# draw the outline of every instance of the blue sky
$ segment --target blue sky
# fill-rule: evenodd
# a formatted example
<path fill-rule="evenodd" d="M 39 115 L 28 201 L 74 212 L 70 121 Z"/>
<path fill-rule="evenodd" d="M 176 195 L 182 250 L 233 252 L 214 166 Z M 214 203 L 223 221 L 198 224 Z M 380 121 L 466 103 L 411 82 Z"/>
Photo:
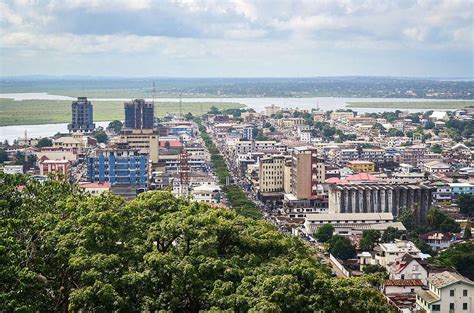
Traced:
<path fill-rule="evenodd" d="M 284 77 L 358 75 L 377 75 L 431 77 L 474 77 L 474 0 L 399 0 L 395 1 L 373 0 L 260 1 L 246 0 L 181 1 L 123 0 L 9 0 L 0 2 L 0 72 L 1 76 L 41 74 L 56 75 L 213 77 Z"/>

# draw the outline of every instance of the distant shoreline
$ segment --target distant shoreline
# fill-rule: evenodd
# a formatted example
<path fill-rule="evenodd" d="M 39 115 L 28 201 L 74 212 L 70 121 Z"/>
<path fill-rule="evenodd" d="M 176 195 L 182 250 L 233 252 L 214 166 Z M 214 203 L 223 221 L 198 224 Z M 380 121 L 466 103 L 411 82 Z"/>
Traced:
<path fill-rule="evenodd" d="M 393 102 L 388 101 L 386 102 L 349 102 L 346 108 L 386 108 L 388 107 L 402 109 L 441 109 L 450 110 L 463 109 L 469 106 L 474 106 L 474 100 L 448 100 L 444 101 L 428 101 L 424 102 L 420 101 Z"/>

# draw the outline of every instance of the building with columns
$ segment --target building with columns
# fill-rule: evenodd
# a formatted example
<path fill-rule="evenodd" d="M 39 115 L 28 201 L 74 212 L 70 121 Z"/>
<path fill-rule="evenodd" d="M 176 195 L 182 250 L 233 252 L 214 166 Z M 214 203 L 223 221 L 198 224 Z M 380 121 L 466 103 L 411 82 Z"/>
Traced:
<path fill-rule="evenodd" d="M 336 213 L 392 213 L 394 217 L 398 216 L 402 208 L 408 208 L 415 207 L 417 210 L 417 218 L 423 221 L 431 204 L 433 188 L 420 184 L 402 184 L 396 185 L 384 183 L 367 183 L 359 184 L 356 183 L 352 184 L 337 184 L 329 186 L 329 212 Z"/>

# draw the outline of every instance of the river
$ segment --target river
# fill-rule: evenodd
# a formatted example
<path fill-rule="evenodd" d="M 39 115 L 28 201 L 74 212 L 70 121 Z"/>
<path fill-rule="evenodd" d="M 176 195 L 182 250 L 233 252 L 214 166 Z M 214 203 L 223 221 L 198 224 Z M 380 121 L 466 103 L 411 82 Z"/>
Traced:
<path fill-rule="evenodd" d="M 444 100 L 422 99 L 392 98 L 349 98 L 327 97 L 295 98 L 223 98 L 183 98 L 182 100 L 184 109 L 187 102 L 234 102 L 243 104 L 258 111 L 263 111 L 265 107 L 274 104 L 281 107 L 288 107 L 304 109 L 309 109 L 318 108 L 324 111 L 342 109 L 346 107 L 348 102 L 385 102 L 446 101 Z M 57 124 L 29 125 L 22 125 L 6 126 L 0 127 L 0 141 L 8 140 L 10 142 L 24 136 L 26 129 L 28 137 L 42 137 L 51 136 L 58 132 L 67 132 L 67 123 L 61 123 Z M 46 93 L 0 93 L 0 98 L 9 98 L 20 101 L 21 100 L 74 100 L 74 98 L 66 96 L 54 95 Z M 388 108 L 351 108 L 355 111 L 363 113 L 366 112 L 374 112 L 393 111 L 398 108 L 386 107 Z M 93 102 L 108 101 L 114 100 L 119 101 L 128 101 L 131 99 L 121 98 L 90 98 L 89 100 Z M 179 98 L 159 98 L 155 101 L 172 102 L 179 102 Z M 422 109 L 401 109 L 405 111 L 416 112 L 423 111 Z M 109 122 L 95 122 L 97 126 L 106 126 Z M 146 99 L 151 101 L 153 99 Z"/>

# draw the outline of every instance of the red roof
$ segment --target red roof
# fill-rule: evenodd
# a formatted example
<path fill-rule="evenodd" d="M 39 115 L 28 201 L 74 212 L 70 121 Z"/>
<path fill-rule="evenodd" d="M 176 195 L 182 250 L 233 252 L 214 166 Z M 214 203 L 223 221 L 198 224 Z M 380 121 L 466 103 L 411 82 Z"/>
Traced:
<path fill-rule="evenodd" d="M 347 183 L 365 181 L 376 181 L 380 180 L 375 176 L 367 173 L 360 173 L 358 174 L 354 174 L 342 179 L 336 177 L 330 178 L 325 181 L 328 183 Z"/>
<path fill-rule="evenodd" d="M 79 186 L 85 188 L 111 188 L 111 183 L 109 182 L 94 182 L 92 183 L 80 183 Z"/>
<path fill-rule="evenodd" d="M 161 148 L 165 148 L 166 147 L 166 143 L 169 143 L 169 147 L 172 148 L 177 148 L 182 147 L 182 143 L 178 140 L 161 140 L 160 139 L 159 144 Z"/>
<path fill-rule="evenodd" d="M 385 287 L 386 286 L 401 286 L 399 287 L 408 286 L 406 287 L 413 286 L 420 286 L 420 287 L 424 286 L 423 282 L 419 279 L 389 279 L 384 282 Z"/>

